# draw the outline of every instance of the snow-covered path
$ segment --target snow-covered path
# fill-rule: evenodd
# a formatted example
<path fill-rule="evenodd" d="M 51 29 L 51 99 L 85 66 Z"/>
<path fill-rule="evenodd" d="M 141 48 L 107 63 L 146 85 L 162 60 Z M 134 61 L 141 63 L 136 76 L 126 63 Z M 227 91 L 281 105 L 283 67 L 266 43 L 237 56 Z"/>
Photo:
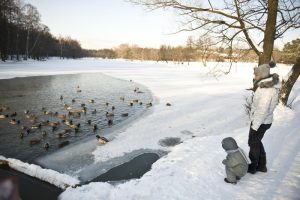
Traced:
<path fill-rule="evenodd" d="M 130 181 L 114 186 L 107 183 L 92 183 L 76 188 L 69 188 L 61 195 L 61 199 L 106 199 L 110 200 L 157 199 L 165 200 L 220 199 L 300 199 L 300 100 L 300 82 L 297 82 L 293 95 L 298 94 L 294 102 L 294 111 L 280 106 L 276 110 L 275 121 L 263 140 L 267 151 L 269 172 L 265 174 L 261 173 L 254 175 L 247 174 L 236 186 L 224 183 L 225 171 L 221 162 L 227 156 L 221 146 L 221 139 L 229 136 L 234 137 L 244 150 L 248 151 L 247 141 L 248 137 L 249 122 L 244 111 L 245 96 L 250 94 L 244 89 L 251 86 L 253 64 L 240 63 L 232 69 L 232 73 L 217 79 L 212 76 L 207 75 L 207 70 L 199 64 L 185 65 L 184 66 L 137 62 L 133 63 L 120 61 L 79 60 L 58 62 L 53 61 L 39 64 L 34 63 L 30 70 L 20 72 L 21 75 L 28 75 L 62 73 L 72 73 L 98 71 L 114 77 L 135 81 L 146 86 L 151 90 L 158 100 L 148 115 L 132 124 L 125 129 L 120 130 L 120 133 L 113 142 L 107 144 L 104 148 L 98 147 L 93 153 L 97 161 L 101 162 L 109 159 L 140 148 L 159 149 L 170 151 L 170 153 L 154 163 L 151 170 L 140 179 Z M 161 147 L 157 141 L 167 137 L 179 137 L 184 142 L 174 147 Z M 289 67 L 280 66 L 275 69 L 282 77 L 288 72 Z M 55 71 L 48 69 L 47 65 L 51 66 L 51 62 L 55 67 Z M 171 107 L 164 106 L 167 102 L 172 103 Z M 0 66 L 0 76 L 2 71 Z"/>

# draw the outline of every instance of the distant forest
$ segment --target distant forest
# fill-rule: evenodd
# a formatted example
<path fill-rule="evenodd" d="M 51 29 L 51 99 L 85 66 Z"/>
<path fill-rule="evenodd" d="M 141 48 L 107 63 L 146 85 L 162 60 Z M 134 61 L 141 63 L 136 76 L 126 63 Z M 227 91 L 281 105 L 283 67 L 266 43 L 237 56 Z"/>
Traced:
<path fill-rule="evenodd" d="M 11 60 L 26 60 L 29 58 L 39 60 L 43 60 L 49 57 L 71 58 L 92 57 L 98 57 L 111 59 L 120 58 L 134 60 L 141 60 L 172 61 L 177 63 L 195 61 L 201 61 L 205 66 L 207 61 L 217 61 L 221 62 L 225 61 L 238 62 L 256 62 L 258 58 L 252 50 L 227 47 L 216 47 L 212 38 L 208 36 L 205 38 L 195 38 L 189 37 L 185 45 L 175 47 L 163 45 L 159 48 L 143 48 L 136 45 L 122 44 L 115 48 L 111 49 L 90 50 L 82 48 L 80 42 L 70 37 L 56 37 L 51 34 L 49 28 L 40 21 L 41 16 L 36 7 L 30 4 L 25 4 L 20 0 L 1 0 L 0 7 L 0 56 L 2 61 Z M 300 54 L 300 38 L 284 45 L 283 51 L 274 49 L 273 58 L 278 62 L 289 63 L 294 63 L 296 56 Z"/>

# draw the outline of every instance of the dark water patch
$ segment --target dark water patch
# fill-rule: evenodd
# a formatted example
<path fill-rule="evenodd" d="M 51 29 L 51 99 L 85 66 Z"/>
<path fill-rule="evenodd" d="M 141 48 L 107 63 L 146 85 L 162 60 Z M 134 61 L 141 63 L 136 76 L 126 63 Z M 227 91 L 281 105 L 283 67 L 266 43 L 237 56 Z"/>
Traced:
<path fill-rule="evenodd" d="M 12 169 L 1 169 L 0 167 L 0 182 L 6 179 L 11 179 L 16 180 L 19 192 L 18 193 L 22 200 L 33 200 L 37 199 L 50 200 L 54 200 L 58 198 L 58 197 L 62 192 L 62 190 L 53 185 L 29 176 L 20 172 L 16 171 Z"/>
<path fill-rule="evenodd" d="M 166 138 L 159 140 L 159 144 L 164 147 L 176 146 L 177 145 L 181 143 L 182 142 L 180 138 L 176 137 L 169 137 L 167 138 Z"/>
<path fill-rule="evenodd" d="M 105 173 L 92 180 L 92 182 L 101 182 L 116 181 L 127 180 L 141 177 L 147 172 L 151 169 L 152 164 L 157 161 L 159 158 L 158 154 L 152 153 L 145 153 L 143 154 L 138 156 L 131 160 L 130 161 L 118 166 L 111 169 Z"/>
<path fill-rule="evenodd" d="M 105 135 L 105 130 L 139 114 L 147 109 L 145 104 L 152 101 L 151 93 L 143 86 L 133 82 L 117 79 L 98 73 L 88 74 L 81 74 L 45 76 L 18 78 L 4 80 L 0 80 L 0 106 L 9 106 L 9 110 L 0 110 L 0 115 L 12 115 L 16 112 L 16 116 L 0 119 L 0 151 L 2 155 L 19 159 L 28 162 L 34 162 L 36 158 L 52 153 L 60 147 L 65 148 L 63 144 L 71 144 L 82 141 L 86 138 L 96 134 Z M 66 120 L 72 120 L 74 125 L 81 123 L 78 131 L 62 122 L 62 115 L 66 115 Z M 72 111 L 80 112 L 80 116 L 68 115 L 68 105 Z M 20 124 L 12 124 L 10 123 L 13 118 L 20 120 Z M 30 131 L 28 135 L 25 130 L 21 130 L 21 126 L 26 126 Z M 82 104 L 86 106 L 86 114 L 82 112 L 83 109 Z M 38 123 L 42 123 L 41 128 L 34 128 Z M 49 149 L 44 149 L 45 143 L 49 143 Z M 115 115 L 107 117 L 106 112 L 112 113 Z M 134 92 L 137 87 L 143 93 Z M 122 113 L 128 113 L 128 117 L 123 117 Z M 29 110 L 28 115 L 24 114 L 24 110 Z M 113 124 L 108 124 L 108 120 L 112 120 Z M 60 123 L 56 127 L 53 123 Z M 56 111 L 59 115 L 53 115 Z M 36 118 L 35 122 L 29 122 Z M 98 128 L 94 131 L 94 125 Z M 45 115 L 45 111 L 50 114 Z M 48 119 L 51 123 L 46 123 Z M 130 106 L 130 102 L 134 103 Z"/>

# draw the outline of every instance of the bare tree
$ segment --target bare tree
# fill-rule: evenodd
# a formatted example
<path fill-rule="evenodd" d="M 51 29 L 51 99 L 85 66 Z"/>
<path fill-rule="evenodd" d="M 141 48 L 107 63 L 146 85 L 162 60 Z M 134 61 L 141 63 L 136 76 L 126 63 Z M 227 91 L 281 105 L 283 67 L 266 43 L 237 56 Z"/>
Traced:
<path fill-rule="evenodd" d="M 214 44 L 213 45 L 211 37 L 207 35 L 208 36 L 199 37 L 194 43 L 195 46 L 197 50 L 197 53 L 199 53 L 201 60 L 204 66 L 207 66 L 207 62 L 211 54 L 211 48 Z"/>
<path fill-rule="evenodd" d="M 24 21 L 25 27 L 27 31 L 26 46 L 26 50 L 25 55 L 26 55 L 25 59 L 27 59 L 29 54 L 29 47 L 30 33 L 33 29 L 38 27 L 39 25 L 40 19 L 40 15 L 37 9 L 33 5 L 29 4 L 25 4 L 22 9 L 23 9 L 24 14 L 25 12 Z"/>
<path fill-rule="evenodd" d="M 259 59 L 258 64 L 268 63 L 272 58 L 273 49 L 275 40 L 283 36 L 288 30 L 293 29 L 300 28 L 300 0 L 223 0 L 222 2 L 218 0 L 203 0 L 201 5 L 198 1 L 174 0 L 130 0 L 132 3 L 145 6 L 150 9 L 171 8 L 177 10 L 178 14 L 184 17 L 182 26 L 179 31 L 191 31 L 200 30 L 206 34 L 208 33 L 221 42 L 226 42 L 232 46 L 236 40 L 244 40 L 248 45 L 257 55 Z"/>
<path fill-rule="evenodd" d="M 287 80 L 283 80 L 283 85 L 281 89 L 280 96 L 280 98 L 283 104 L 286 105 L 288 104 L 288 98 L 290 94 L 292 88 L 295 83 L 300 75 L 300 58 L 299 56 L 296 60 L 296 64 L 294 64 L 291 70 L 292 70 L 291 74 L 288 78 Z"/>

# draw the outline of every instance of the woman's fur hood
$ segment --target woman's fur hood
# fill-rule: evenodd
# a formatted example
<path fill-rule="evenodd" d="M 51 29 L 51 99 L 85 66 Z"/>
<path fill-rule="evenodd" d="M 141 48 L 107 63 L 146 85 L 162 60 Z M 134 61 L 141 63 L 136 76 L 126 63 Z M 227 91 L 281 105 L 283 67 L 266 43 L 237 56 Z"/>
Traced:
<path fill-rule="evenodd" d="M 258 83 L 259 87 L 262 88 L 269 88 L 273 87 L 279 83 L 279 75 L 275 73 L 273 74 L 272 74 L 270 78 L 266 79 L 263 80 Z M 268 79 L 273 78 L 270 80 Z"/>

